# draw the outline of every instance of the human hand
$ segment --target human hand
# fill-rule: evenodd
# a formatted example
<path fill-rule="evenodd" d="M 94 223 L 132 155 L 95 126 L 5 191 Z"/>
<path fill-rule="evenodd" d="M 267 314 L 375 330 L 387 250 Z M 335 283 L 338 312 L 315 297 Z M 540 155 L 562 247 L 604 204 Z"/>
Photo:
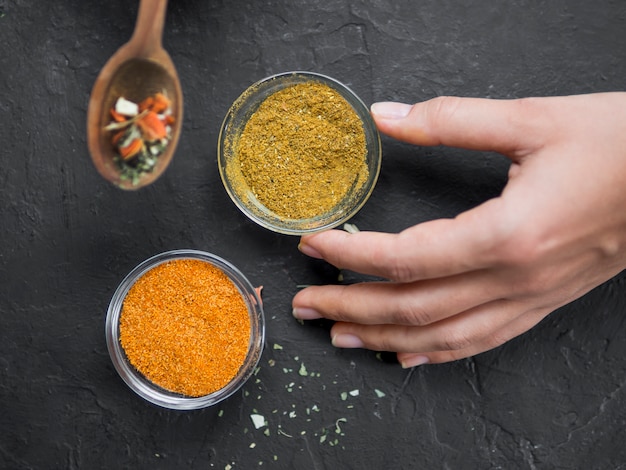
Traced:
<path fill-rule="evenodd" d="M 293 315 L 300 319 L 328 318 L 336 321 L 330 332 L 335 347 L 395 351 L 403 367 L 444 362 L 472 356 L 498 346 L 532 328 L 549 313 L 579 297 L 626 268 L 626 92 L 563 97 L 533 98 L 505 101 L 465 98 L 438 98 L 411 106 L 398 103 L 379 103 L 372 106 L 372 114 L 380 131 L 396 139 L 419 145 L 440 145 L 498 152 L 511 159 L 508 183 L 500 196 L 454 218 L 424 222 L 397 234 L 332 230 L 303 237 L 299 247 L 304 254 L 323 259 L 340 268 L 383 277 L 390 282 L 373 282 L 342 286 L 312 286 L 301 291 L 293 298 Z"/>

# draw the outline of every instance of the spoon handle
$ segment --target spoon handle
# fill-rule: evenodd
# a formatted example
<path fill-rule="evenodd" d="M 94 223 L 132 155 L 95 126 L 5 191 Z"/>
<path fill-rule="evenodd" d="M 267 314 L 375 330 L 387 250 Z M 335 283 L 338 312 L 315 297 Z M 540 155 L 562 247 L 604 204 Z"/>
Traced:
<path fill-rule="evenodd" d="M 167 6 L 167 0 L 141 0 L 140 3 L 134 32 L 130 42 L 135 45 L 137 56 L 150 57 L 155 52 L 162 49 L 162 37 Z"/>

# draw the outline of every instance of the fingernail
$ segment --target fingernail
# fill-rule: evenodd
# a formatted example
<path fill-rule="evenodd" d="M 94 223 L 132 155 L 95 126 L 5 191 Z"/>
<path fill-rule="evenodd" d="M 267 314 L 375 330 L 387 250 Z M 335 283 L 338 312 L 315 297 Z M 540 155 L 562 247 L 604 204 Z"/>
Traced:
<path fill-rule="evenodd" d="M 389 119 L 401 119 L 407 116 L 412 108 L 412 106 L 407 104 L 394 102 L 381 102 L 372 104 L 371 109 L 371 113 L 376 115 L 379 117 Z"/>
<path fill-rule="evenodd" d="M 341 348 L 363 348 L 364 345 L 361 339 L 354 335 L 348 334 L 338 334 L 332 337 L 332 343 L 334 347 Z"/>
<path fill-rule="evenodd" d="M 292 313 L 295 318 L 301 320 L 310 320 L 322 318 L 322 317 L 316 310 L 309 308 L 293 308 Z"/>
<path fill-rule="evenodd" d="M 401 362 L 401 364 L 402 368 L 406 369 L 426 364 L 429 362 L 429 358 L 425 356 L 421 356 L 417 355 L 419 356 L 415 356 L 407 358 Z"/>
<path fill-rule="evenodd" d="M 322 259 L 322 255 L 315 249 L 313 248 L 309 245 L 301 242 L 298 246 L 298 249 L 304 254 L 308 256 L 313 258 Z"/>

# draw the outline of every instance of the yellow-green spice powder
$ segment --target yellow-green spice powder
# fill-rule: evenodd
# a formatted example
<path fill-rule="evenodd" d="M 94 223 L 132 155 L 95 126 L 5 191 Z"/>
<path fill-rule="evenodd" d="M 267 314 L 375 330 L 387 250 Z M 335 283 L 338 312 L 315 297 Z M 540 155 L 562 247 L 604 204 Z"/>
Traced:
<path fill-rule="evenodd" d="M 352 191 L 358 191 L 368 178 L 366 138 L 362 122 L 352 107 L 339 93 L 323 83 L 310 82 L 292 85 L 269 96 L 252 115 L 240 135 L 235 147 L 242 177 L 259 202 L 280 217 L 288 219 L 305 219 L 319 216 L 332 210 Z"/>

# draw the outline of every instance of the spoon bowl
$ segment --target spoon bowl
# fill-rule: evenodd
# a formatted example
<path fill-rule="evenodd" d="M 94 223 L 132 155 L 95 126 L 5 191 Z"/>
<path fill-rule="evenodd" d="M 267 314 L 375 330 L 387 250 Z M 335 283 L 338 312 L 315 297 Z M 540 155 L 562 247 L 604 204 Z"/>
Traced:
<path fill-rule="evenodd" d="M 104 178 L 122 189 L 135 190 L 152 183 L 163 173 L 172 159 L 181 131 L 183 108 L 183 98 L 178 74 L 169 55 L 162 46 L 162 36 L 167 0 L 141 0 L 134 33 L 129 41 L 125 44 L 110 58 L 101 71 L 93 87 L 89 103 L 87 118 L 87 135 L 88 145 L 92 160 L 97 170 Z M 118 98 L 122 97 L 137 103 L 158 92 L 164 93 L 171 101 L 174 120 L 169 141 L 163 153 L 158 157 L 156 165 L 151 172 L 143 174 L 137 182 L 122 179 L 120 170 L 115 161 L 116 151 L 111 141 L 111 134 L 103 128 L 111 121 L 109 113 Z"/>

